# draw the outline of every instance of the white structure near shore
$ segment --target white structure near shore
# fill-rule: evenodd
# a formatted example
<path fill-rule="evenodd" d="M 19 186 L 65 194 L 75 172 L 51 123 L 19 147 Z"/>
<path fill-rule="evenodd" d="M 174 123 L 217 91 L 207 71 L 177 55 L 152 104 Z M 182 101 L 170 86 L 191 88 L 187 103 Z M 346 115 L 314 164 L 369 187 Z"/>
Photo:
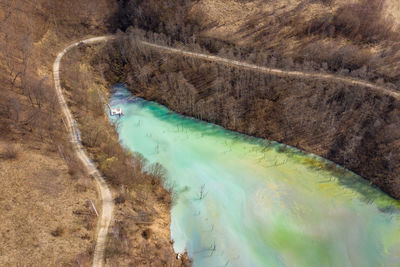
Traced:
<path fill-rule="evenodd" d="M 112 108 L 111 107 L 108 103 L 107 105 L 110 111 L 110 115 L 113 116 L 117 116 L 115 115 L 122 116 L 123 114 L 122 109 L 118 107 L 114 109 Z"/>

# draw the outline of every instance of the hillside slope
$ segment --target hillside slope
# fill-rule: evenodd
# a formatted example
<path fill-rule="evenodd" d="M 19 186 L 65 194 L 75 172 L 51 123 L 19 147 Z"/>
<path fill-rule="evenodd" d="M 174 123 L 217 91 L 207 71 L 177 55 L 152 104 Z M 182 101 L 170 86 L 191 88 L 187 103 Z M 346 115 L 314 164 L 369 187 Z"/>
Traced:
<path fill-rule="evenodd" d="M 90 201 L 100 208 L 95 184 L 80 168 L 75 159 L 60 114 L 52 82 L 51 63 L 59 49 L 72 40 L 83 35 L 106 32 L 105 20 L 114 12 L 110 1 L 26 1 L 22 0 L 6 1 L 1 0 L 0 5 L 0 150 L 0 216 L 1 220 L 0 233 L 2 243 L 0 247 L 0 265 L 7 266 L 75 266 L 90 266 L 94 246 L 97 218 Z"/>
<path fill-rule="evenodd" d="M 104 256 L 107 266 L 125 265 L 146 266 L 152 264 L 174 266 L 189 266 L 190 262 L 185 254 L 177 260 L 170 238 L 170 211 L 172 199 L 170 192 L 163 188 L 161 175 L 145 172 L 143 168 L 145 161 L 139 154 L 134 157 L 119 145 L 118 137 L 105 112 L 104 106 L 109 88 L 96 69 L 90 68 L 87 62 L 96 54 L 101 46 L 85 46 L 81 44 L 69 51 L 62 60 L 60 73 L 53 76 L 61 79 L 62 92 L 82 133 L 81 135 L 86 151 L 101 171 L 110 187 L 115 208 L 103 253 L 94 253 L 99 223 L 93 204 L 100 214 L 102 205 L 98 189 L 90 176 L 81 165 L 72 146 L 53 83 L 52 67 L 58 53 L 73 43 L 92 36 L 108 35 L 114 27 L 111 18 L 117 9 L 117 3 L 111 0 L 67 1 L 38 0 L 34 1 L 18 0 L 14 1 L 0 0 L 0 189 L 1 217 L 0 235 L 5 241 L 0 247 L 0 266 L 88 266 L 92 264 L 93 254 Z"/>
<path fill-rule="evenodd" d="M 331 72 L 337 72 L 355 77 L 397 85 L 400 72 L 397 62 L 400 58 L 398 33 L 400 8 L 396 0 L 292 0 L 270 1 L 261 0 L 251 1 L 230 0 L 170 1 L 165 2 L 153 1 L 128 0 L 121 2 L 119 11 L 114 18 L 123 30 L 132 25 L 144 29 L 168 35 L 171 39 L 187 42 L 195 40 L 214 52 L 221 52 L 221 47 L 236 46 L 248 54 L 254 54 L 260 64 L 289 69 L 321 70 Z M 226 44 L 221 46 L 218 40 Z"/>
<path fill-rule="evenodd" d="M 261 75 L 254 72 L 222 67 L 210 62 L 185 60 L 178 56 L 168 57 L 146 50 L 151 56 L 140 55 L 133 41 L 123 41 L 107 51 L 112 54 L 105 57 L 104 61 L 111 65 L 112 73 L 111 78 L 118 77 L 120 82 L 127 82 L 135 93 L 160 102 L 181 113 L 220 124 L 230 129 L 261 137 L 279 141 L 322 156 L 358 173 L 396 198 L 400 198 L 400 145 L 398 105 L 400 101 L 390 95 L 361 86 L 349 86 L 340 82 Z M 400 48 L 397 17 L 399 13 L 397 1 L 308 1 L 218 1 L 170 1 L 166 4 L 155 1 L 124 1 L 123 12 L 119 12 L 120 26 L 131 34 L 127 39 L 140 36 L 162 44 L 174 45 L 201 52 L 217 54 L 226 58 L 286 70 L 293 70 L 308 73 L 325 73 L 368 81 L 392 91 L 398 91 L 400 83 L 399 66 Z M 129 25 L 136 25 L 148 33 L 128 29 Z"/>
<path fill-rule="evenodd" d="M 396 18 L 400 13 L 398 2 L 394 1 L 369 0 L 347 1 L 338 0 L 334 1 L 295 1 L 291 0 L 283 1 L 225 1 L 213 1 L 203 0 L 193 5 L 190 14 L 200 14 L 205 17 L 211 26 L 206 28 L 201 34 L 220 39 L 224 39 L 244 46 L 255 47 L 286 57 L 291 56 L 296 63 L 302 60 L 313 61 L 317 64 L 326 59 L 329 67 L 336 71 L 339 67 L 355 69 L 363 64 L 372 64 L 371 59 L 357 58 L 368 55 L 357 52 L 357 47 L 372 57 L 386 57 L 389 52 L 394 52 L 390 56 L 398 56 L 398 51 L 391 50 L 393 43 L 399 43 L 398 34 L 396 30 L 399 24 Z M 344 59 L 342 67 L 329 61 L 334 59 L 327 56 L 335 52 L 339 55 L 350 56 L 348 60 Z M 346 50 L 351 50 L 359 56 L 351 55 Z M 395 69 L 386 69 L 391 72 L 399 70 Z M 389 65 L 389 58 L 384 62 Z M 378 68 L 382 73 L 385 69 Z"/>

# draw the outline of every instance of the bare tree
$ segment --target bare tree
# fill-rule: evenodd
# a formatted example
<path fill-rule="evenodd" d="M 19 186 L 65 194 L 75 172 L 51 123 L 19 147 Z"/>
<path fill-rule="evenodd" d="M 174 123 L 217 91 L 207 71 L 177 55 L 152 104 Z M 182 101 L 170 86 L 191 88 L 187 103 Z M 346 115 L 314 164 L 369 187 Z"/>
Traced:
<path fill-rule="evenodd" d="M 199 200 L 202 200 L 203 199 L 207 196 L 208 192 L 205 192 L 205 184 L 203 184 L 200 189 L 199 196 L 198 195 Z"/>

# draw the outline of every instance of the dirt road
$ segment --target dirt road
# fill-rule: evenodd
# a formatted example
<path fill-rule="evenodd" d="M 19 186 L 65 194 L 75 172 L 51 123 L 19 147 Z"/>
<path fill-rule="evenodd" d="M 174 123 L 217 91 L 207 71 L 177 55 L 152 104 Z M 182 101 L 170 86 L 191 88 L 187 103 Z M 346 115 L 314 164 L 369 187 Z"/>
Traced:
<path fill-rule="evenodd" d="M 107 41 L 113 39 L 113 36 L 103 36 L 80 41 L 72 44 L 59 53 L 53 65 L 53 71 L 55 87 L 60 104 L 64 114 L 64 118 L 77 156 L 90 174 L 95 178 L 101 196 L 102 204 L 101 215 L 98 222 L 97 229 L 97 239 L 93 262 L 93 266 L 104 266 L 104 252 L 108 230 L 113 214 L 114 207 L 112 195 L 105 181 L 96 167 L 86 154 L 78 137 L 76 124 L 68 107 L 64 98 L 60 82 L 60 63 L 63 57 L 68 51 L 82 43 L 85 44 L 92 44 Z M 295 71 L 289 71 L 265 67 L 229 59 L 200 53 L 191 52 L 181 49 L 164 46 L 151 43 L 144 41 L 138 41 L 143 45 L 162 51 L 169 53 L 173 53 L 180 54 L 184 56 L 202 59 L 245 69 L 249 69 L 278 76 L 293 77 L 308 79 L 314 79 L 338 81 L 351 85 L 356 85 L 366 87 L 394 97 L 400 100 L 400 93 L 384 87 L 368 82 L 347 77 L 339 76 L 331 74 L 311 73 Z"/>
<path fill-rule="evenodd" d="M 315 79 L 324 80 L 339 81 L 349 85 L 356 85 L 369 88 L 378 92 L 395 97 L 396 99 L 400 99 L 400 92 L 397 92 L 385 87 L 380 86 L 363 80 L 355 79 L 348 77 L 331 74 L 319 73 L 304 72 L 296 71 L 289 71 L 278 69 L 260 66 L 256 65 L 211 55 L 203 54 L 201 53 L 191 52 L 184 50 L 155 44 L 144 41 L 139 41 L 142 45 L 150 47 L 170 53 L 180 54 L 184 56 L 202 59 L 219 63 L 240 68 L 253 70 L 278 76 L 285 77 L 290 77 L 308 79 Z"/>
<path fill-rule="evenodd" d="M 90 175 L 94 177 L 101 197 L 102 203 L 101 214 L 97 226 L 97 238 L 93 261 L 93 266 L 104 266 L 104 252 L 107 236 L 109 226 L 113 216 L 114 205 L 112 195 L 105 181 L 96 167 L 86 154 L 78 137 L 76 124 L 69 109 L 62 92 L 62 88 L 60 82 L 60 63 L 63 57 L 68 51 L 82 43 L 88 44 L 107 41 L 113 37 L 106 36 L 102 37 L 93 38 L 77 42 L 69 46 L 59 53 L 53 65 L 53 70 L 54 82 L 56 91 L 60 105 L 64 114 L 64 120 L 68 129 L 73 147 L 77 156 Z"/>

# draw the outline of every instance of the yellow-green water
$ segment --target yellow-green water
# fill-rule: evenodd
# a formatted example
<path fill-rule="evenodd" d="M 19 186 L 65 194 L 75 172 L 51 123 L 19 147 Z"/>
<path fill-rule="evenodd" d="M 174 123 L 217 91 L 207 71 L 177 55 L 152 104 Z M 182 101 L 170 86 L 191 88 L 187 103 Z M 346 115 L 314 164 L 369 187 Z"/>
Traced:
<path fill-rule="evenodd" d="M 120 119 L 118 130 L 122 144 L 132 151 L 141 153 L 152 163 L 159 162 L 167 169 L 167 184 L 174 184 L 178 199 L 171 212 L 171 233 L 175 250 L 181 252 L 187 249 L 196 266 L 392 266 L 400 266 L 400 204 L 370 185 L 360 177 L 320 158 L 280 144 L 227 131 L 220 127 L 181 116 L 156 103 L 138 99 L 129 101 L 130 94 L 124 87 L 116 87 L 110 105 L 122 107 L 125 116 Z"/>

